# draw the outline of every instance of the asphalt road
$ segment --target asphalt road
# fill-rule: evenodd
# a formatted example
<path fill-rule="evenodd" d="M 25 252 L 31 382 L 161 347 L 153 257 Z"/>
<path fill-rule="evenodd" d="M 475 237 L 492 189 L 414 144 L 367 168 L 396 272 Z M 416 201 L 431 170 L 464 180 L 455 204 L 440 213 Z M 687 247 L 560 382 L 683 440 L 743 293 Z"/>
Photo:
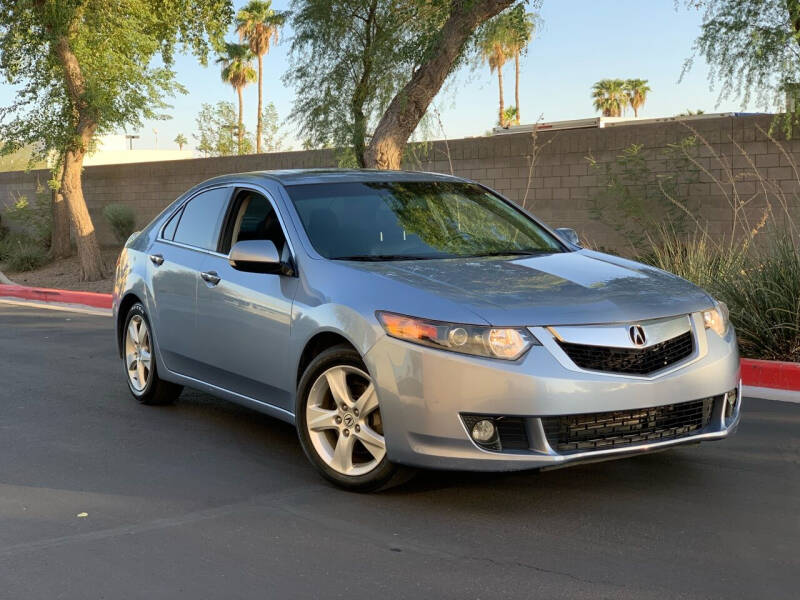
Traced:
<path fill-rule="evenodd" d="M 115 351 L 110 318 L 0 305 L 0 599 L 358 598 L 798 598 L 800 585 L 800 405 L 747 399 L 741 428 L 733 439 L 630 459 L 554 471 L 491 475 L 424 471 L 406 485 L 380 494 L 354 495 L 329 487 L 308 465 L 291 426 L 203 394 L 185 391 L 176 407 L 141 407 L 129 396 Z"/>

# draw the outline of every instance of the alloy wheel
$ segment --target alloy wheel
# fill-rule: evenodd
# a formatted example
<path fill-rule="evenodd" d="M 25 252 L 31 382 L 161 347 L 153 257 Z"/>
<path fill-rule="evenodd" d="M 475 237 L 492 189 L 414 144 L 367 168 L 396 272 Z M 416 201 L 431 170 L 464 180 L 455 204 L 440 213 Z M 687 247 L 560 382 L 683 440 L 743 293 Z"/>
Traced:
<path fill-rule="evenodd" d="M 385 457 L 386 449 L 377 395 L 374 385 L 369 375 L 357 367 L 342 365 L 331 368 L 321 374 L 311 387 L 306 405 L 306 425 L 310 439 L 317 454 L 330 468 L 343 475 L 356 476 L 367 474 L 377 467 Z"/>
<path fill-rule="evenodd" d="M 151 337 L 146 323 L 141 315 L 136 314 L 132 316 L 128 324 L 125 345 L 125 361 L 130 385 L 137 392 L 142 392 L 146 388 L 151 375 L 152 354 Z"/>

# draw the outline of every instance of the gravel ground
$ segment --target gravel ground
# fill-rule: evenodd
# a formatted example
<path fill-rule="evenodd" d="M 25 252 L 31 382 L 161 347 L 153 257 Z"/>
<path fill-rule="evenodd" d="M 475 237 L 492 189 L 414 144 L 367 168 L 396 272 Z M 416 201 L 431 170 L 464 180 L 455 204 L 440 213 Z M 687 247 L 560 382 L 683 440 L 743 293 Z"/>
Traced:
<path fill-rule="evenodd" d="M 118 248 L 104 249 L 102 253 L 108 277 L 102 280 L 93 282 L 81 282 L 79 278 L 80 264 L 77 255 L 50 263 L 38 270 L 26 272 L 5 271 L 0 264 L 0 268 L 10 280 L 20 285 L 39 287 L 107 293 L 111 293 L 113 286 L 113 272 L 119 252 Z"/>

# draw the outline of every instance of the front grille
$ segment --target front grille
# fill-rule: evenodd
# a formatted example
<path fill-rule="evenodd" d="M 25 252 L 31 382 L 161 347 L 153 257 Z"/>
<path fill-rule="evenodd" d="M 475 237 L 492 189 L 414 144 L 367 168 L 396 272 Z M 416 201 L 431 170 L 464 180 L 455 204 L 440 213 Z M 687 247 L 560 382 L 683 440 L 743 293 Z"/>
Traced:
<path fill-rule="evenodd" d="M 548 442 L 553 449 L 560 453 L 569 453 L 608 449 L 681 438 L 703 429 L 710 421 L 714 398 L 705 399 L 649 408 L 586 414 L 542 417 L 542 423 Z"/>
<path fill-rule="evenodd" d="M 646 375 L 664 368 L 681 360 L 691 355 L 693 351 L 693 337 L 690 330 L 683 334 L 671 339 L 646 348 L 638 349 L 585 345 L 559 341 L 559 345 L 576 365 L 584 369 L 627 374 Z"/>

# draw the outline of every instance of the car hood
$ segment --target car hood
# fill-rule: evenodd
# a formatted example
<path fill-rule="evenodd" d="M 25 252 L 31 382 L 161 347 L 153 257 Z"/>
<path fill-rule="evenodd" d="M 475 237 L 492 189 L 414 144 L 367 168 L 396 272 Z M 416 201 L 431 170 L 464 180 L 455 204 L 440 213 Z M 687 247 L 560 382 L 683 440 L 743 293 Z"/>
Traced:
<path fill-rule="evenodd" d="M 587 250 L 511 259 L 498 257 L 364 263 L 351 263 L 354 268 L 419 289 L 464 306 L 490 324 L 536 326 L 639 321 L 694 312 L 711 307 L 713 301 L 708 294 L 696 286 L 672 274 L 632 261 Z"/>

